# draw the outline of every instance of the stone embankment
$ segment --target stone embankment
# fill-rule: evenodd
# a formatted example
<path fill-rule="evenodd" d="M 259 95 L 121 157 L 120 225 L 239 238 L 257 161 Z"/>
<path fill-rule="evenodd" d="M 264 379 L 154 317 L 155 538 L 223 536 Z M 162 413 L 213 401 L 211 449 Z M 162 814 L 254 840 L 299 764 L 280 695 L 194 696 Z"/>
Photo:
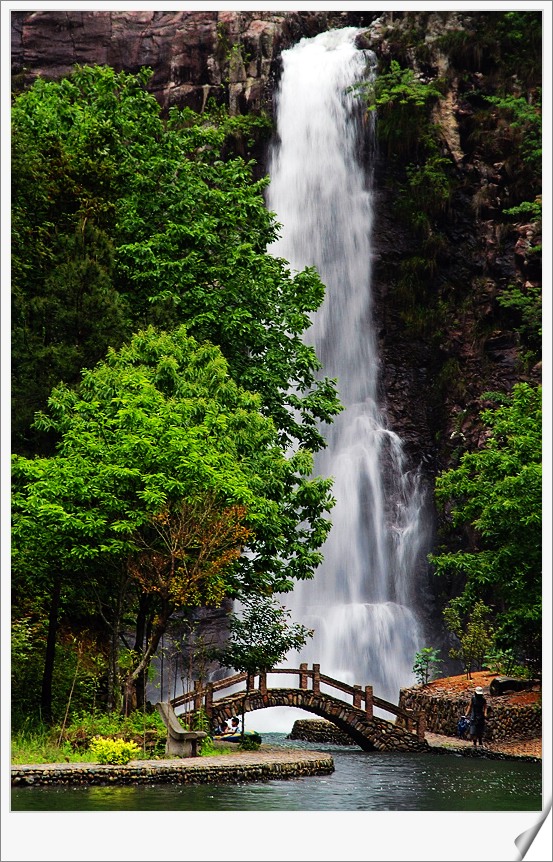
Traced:
<path fill-rule="evenodd" d="M 485 691 L 489 711 L 486 726 L 486 741 L 491 742 L 516 739 L 528 739 L 541 736 L 542 728 L 541 708 L 539 703 L 513 703 L 511 699 L 491 696 Z M 423 712 L 426 718 L 426 731 L 446 736 L 456 736 L 458 719 L 465 714 L 470 699 L 468 695 L 459 695 L 441 694 L 415 687 L 410 689 L 403 689 L 400 694 L 399 706 L 404 709 L 410 709 Z"/>
<path fill-rule="evenodd" d="M 267 748 L 254 752 L 207 757 L 161 760 L 133 761 L 123 766 L 82 763 L 34 764 L 11 766 L 11 784 L 16 787 L 46 785 L 99 785 L 103 786 L 145 784 L 237 784 L 247 782 L 297 778 L 315 775 L 329 775 L 335 770 L 332 757 L 326 753 Z"/>

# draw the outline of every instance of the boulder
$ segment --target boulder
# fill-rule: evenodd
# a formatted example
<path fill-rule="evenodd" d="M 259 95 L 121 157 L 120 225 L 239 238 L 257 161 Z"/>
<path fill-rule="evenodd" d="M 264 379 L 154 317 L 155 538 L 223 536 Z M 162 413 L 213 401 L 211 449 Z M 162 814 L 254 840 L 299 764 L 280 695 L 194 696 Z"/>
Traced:
<path fill-rule="evenodd" d="M 504 676 L 500 677 L 495 677 L 490 683 L 490 695 L 497 696 L 505 694 L 509 692 L 515 692 L 527 690 L 531 690 L 537 683 L 533 680 L 525 680 Z"/>

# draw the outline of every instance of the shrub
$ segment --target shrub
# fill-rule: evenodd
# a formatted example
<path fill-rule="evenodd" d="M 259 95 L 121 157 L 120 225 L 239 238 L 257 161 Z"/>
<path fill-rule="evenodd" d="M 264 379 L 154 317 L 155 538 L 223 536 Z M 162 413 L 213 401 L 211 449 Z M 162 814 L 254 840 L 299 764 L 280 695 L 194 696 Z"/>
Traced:
<path fill-rule="evenodd" d="M 108 764 L 125 765 L 132 759 L 137 756 L 140 751 L 139 746 L 134 742 L 128 742 L 121 739 L 110 739 L 97 736 L 93 738 L 90 748 L 91 753 L 98 762 L 102 764 Z"/>
<path fill-rule="evenodd" d="M 437 81 L 426 83 L 421 80 L 411 68 L 402 68 L 396 60 L 392 60 L 389 69 L 380 73 L 373 82 L 366 83 L 360 89 L 366 100 L 368 111 L 377 111 L 378 115 L 377 131 L 380 140 L 386 144 L 390 153 L 404 157 L 410 154 L 417 156 L 428 143 L 428 136 L 431 125 L 429 118 L 432 105 L 442 97 L 441 82 Z"/>
<path fill-rule="evenodd" d="M 509 648 L 507 649 L 493 649 L 485 656 L 485 663 L 491 672 L 523 679 L 532 679 L 532 672 L 518 660 L 513 649 Z"/>
<path fill-rule="evenodd" d="M 412 670 L 419 684 L 426 685 L 431 678 L 435 678 L 437 671 L 437 666 L 443 662 L 438 658 L 439 654 L 439 650 L 429 647 L 424 647 L 415 654 L 414 664 Z"/>
<path fill-rule="evenodd" d="M 255 751 L 259 750 L 260 746 L 260 742 L 252 738 L 244 737 L 242 741 L 238 744 L 238 748 L 245 751 Z"/>

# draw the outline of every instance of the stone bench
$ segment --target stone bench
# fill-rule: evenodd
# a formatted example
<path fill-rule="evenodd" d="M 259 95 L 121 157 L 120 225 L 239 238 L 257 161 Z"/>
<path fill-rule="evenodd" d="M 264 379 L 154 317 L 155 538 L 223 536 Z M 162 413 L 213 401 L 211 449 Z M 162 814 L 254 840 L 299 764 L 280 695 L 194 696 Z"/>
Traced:
<path fill-rule="evenodd" d="M 198 742 L 206 737 L 208 733 L 201 731 L 186 731 L 181 724 L 170 703 L 166 702 L 158 702 L 156 706 L 167 729 L 166 754 L 182 757 L 194 757 L 198 756 Z"/>

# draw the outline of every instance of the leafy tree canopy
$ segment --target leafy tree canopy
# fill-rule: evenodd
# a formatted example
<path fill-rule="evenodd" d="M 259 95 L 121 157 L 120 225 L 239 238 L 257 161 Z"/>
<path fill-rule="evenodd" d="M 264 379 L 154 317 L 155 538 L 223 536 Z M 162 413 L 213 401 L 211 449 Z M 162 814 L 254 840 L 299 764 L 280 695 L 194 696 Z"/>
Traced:
<path fill-rule="evenodd" d="M 458 639 L 459 647 L 450 649 L 449 653 L 450 657 L 460 660 L 469 679 L 472 669 L 482 670 L 484 662 L 493 648 L 495 635 L 489 621 L 491 610 L 480 599 L 465 615 L 462 610 L 462 601 L 457 598 L 450 602 L 444 611 L 444 619 L 447 627 Z"/>
<path fill-rule="evenodd" d="M 13 100 L 13 204 L 14 366 L 15 428 L 18 451 L 36 451 L 37 444 L 28 430 L 35 410 L 44 408 L 49 390 L 60 381 L 77 383 L 81 367 L 90 367 L 104 355 L 107 345 L 118 347 L 132 332 L 151 324 L 171 328 L 185 322 L 191 336 L 219 344 L 239 385 L 262 396 L 262 410 L 274 419 L 282 443 L 317 449 L 324 445 L 318 422 L 329 421 L 339 410 L 334 383 L 319 377 L 320 364 L 312 347 L 303 344 L 302 336 L 325 291 L 314 269 L 292 274 L 287 262 L 266 252 L 279 230 L 274 218 L 266 209 L 263 196 L 266 180 L 254 180 L 252 163 L 226 155 L 229 138 L 248 118 L 226 120 L 174 109 L 164 121 L 157 102 L 144 88 L 149 72 L 134 76 L 101 67 L 82 67 L 57 84 L 37 80 L 31 89 Z"/>
<path fill-rule="evenodd" d="M 14 456 L 14 477 L 17 484 L 15 535 L 31 535 L 36 525 L 49 530 L 50 542 L 60 553 L 66 542 L 68 555 L 75 561 L 100 555 L 123 556 L 154 540 L 143 533 L 156 523 L 157 541 L 162 541 L 163 520 L 177 513 L 184 518 L 182 503 L 186 502 L 189 516 L 200 505 L 205 517 L 206 499 L 217 512 L 239 506 L 249 533 L 248 553 L 241 561 L 240 574 L 226 584 L 230 588 L 276 584 L 279 590 L 290 588 L 292 578 L 309 577 L 321 558 L 317 550 L 326 536 L 330 523 L 315 510 L 323 497 L 326 510 L 332 506 L 328 480 L 312 479 L 298 486 L 298 478 L 309 474 L 312 464 L 309 454 L 301 450 L 287 458 L 280 444 L 273 421 L 261 413 L 261 398 L 240 388 L 229 375 L 227 363 L 218 348 L 209 344 L 198 345 L 182 326 L 171 333 L 159 333 L 151 328 L 135 335 L 129 344 L 116 351 L 111 348 L 105 361 L 84 372 L 77 390 L 62 385 L 54 390 L 49 400 L 49 413 L 38 415 L 37 424 L 59 436 L 58 452 L 54 458 L 30 460 Z"/>
<path fill-rule="evenodd" d="M 311 577 L 329 529 L 330 481 L 311 478 L 312 452 L 325 445 L 320 426 L 340 411 L 334 382 L 321 376 L 319 359 L 302 338 L 325 293 L 315 270 L 292 273 L 287 262 L 267 253 L 279 230 L 263 199 L 266 180 L 255 179 L 255 165 L 233 155 L 233 143 L 267 123 L 262 117 L 229 117 L 220 111 L 198 115 L 187 109 L 163 117 L 155 98 L 147 93 L 148 69 L 134 76 L 104 67 L 82 67 L 60 82 L 36 81 L 32 88 L 14 98 L 12 113 L 13 430 L 15 451 L 35 458 L 14 458 L 14 596 L 34 596 L 40 619 L 49 608 L 81 608 L 88 625 L 97 601 L 101 618 L 115 635 L 124 614 L 126 629 L 137 611 L 137 643 L 164 603 L 185 605 L 254 590 L 291 589 L 294 578 Z M 126 591 L 121 561 L 137 592 L 138 610 Z M 52 610 L 48 634 L 53 636 L 57 615 Z M 209 545 L 209 535 L 219 537 L 215 548 Z"/>
<path fill-rule="evenodd" d="M 511 397 L 495 396 L 499 406 L 485 410 L 481 417 L 488 429 L 488 439 L 482 449 L 464 454 L 458 466 L 437 477 L 436 498 L 452 528 L 464 528 L 469 536 L 470 549 L 439 553 L 431 557 L 439 575 L 459 575 L 465 584 L 461 599 L 462 608 L 467 611 L 479 599 L 493 608 L 496 614 L 498 641 L 506 646 L 515 646 L 527 655 L 538 650 L 541 614 L 541 388 L 522 383 L 515 385 Z"/>

